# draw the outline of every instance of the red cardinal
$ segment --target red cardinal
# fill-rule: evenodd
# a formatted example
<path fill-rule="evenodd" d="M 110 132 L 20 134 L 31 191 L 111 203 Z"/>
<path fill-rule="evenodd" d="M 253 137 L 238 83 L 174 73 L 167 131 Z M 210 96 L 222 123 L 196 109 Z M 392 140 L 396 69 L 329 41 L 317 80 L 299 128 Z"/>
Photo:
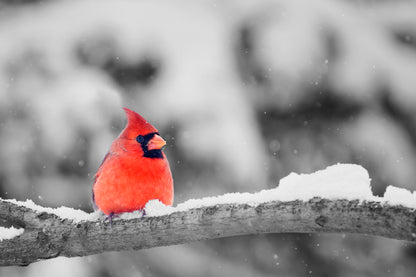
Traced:
<path fill-rule="evenodd" d="M 114 140 L 95 176 L 95 181 L 93 187 L 93 201 L 95 205 L 107 215 L 111 223 L 114 215 L 120 213 L 138 210 L 142 210 L 147 202 L 153 199 L 157 199 L 166 205 L 172 205 L 173 201 L 173 182 L 168 161 L 161 149 L 166 143 L 160 136 L 157 130 L 141 116 L 130 109 L 124 108 L 128 121 L 127 125 L 118 138 Z"/>

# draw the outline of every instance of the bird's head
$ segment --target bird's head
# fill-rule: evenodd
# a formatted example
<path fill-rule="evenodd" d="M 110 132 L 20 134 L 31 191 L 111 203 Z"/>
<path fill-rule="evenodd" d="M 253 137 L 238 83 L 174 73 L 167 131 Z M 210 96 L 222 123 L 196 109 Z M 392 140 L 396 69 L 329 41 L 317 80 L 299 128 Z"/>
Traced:
<path fill-rule="evenodd" d="M 126 112 L 128 123 L 127 121 L 127 125 L 120 135 L 119 138 L 123 143 L 124 148 L 129 151 L 141 151 L 144 157 L 153 158 L 163 158 L 162 147 L 166 145 L 166 141 L 160 136 L 156 128 L 149 123 L 141 116 L 137 113 L 127 108 L 123 108 Z"/>

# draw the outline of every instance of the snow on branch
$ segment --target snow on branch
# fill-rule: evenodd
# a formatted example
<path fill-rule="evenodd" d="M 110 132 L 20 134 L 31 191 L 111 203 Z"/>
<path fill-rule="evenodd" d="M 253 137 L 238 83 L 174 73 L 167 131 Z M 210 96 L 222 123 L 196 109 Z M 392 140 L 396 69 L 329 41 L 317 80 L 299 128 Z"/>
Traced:
<path fill-rule="evenodd" d="M 194 241 L 241 235 L 269 233 L 322 233 L 333 232 L 366 234 L 416 242 L 416 193 L 392 187 L 388 188 L 384 197 L 376 197 L 372 195 L 367 171 L 360 166 L 352 165 L 336 165 L 309 175 L 292 174 L 281 180 L 277 188 L 252 194 L 246 193 L 225 194 L 221 196 L 189 200 L 175 207 L 168 207 L 155 200 L 150 201 L 146 207 L 146 216 L 142 217 L 141 213 L 137 212 L 123 214 L 111 224 L 104 222 L 98 213 L 88 214 L 84 212 L 64 207 L 56 209 L 40 207 L 30 201 L 0 200 L 0 220 L 14 227 L 0 229 L 0 265 L 26 265 L 39 260 L 63 256 L 69 257 L 90 255 L 108 251 L 134 250 L 185 243 Z"/>

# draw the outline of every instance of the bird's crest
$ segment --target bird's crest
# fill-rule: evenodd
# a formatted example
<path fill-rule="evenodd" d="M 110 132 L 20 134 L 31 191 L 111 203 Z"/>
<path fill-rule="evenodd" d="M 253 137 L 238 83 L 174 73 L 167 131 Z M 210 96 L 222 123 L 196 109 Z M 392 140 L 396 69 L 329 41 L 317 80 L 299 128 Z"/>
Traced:
<path fill-rule="evenodd" d="M 146 135 L 146 134 L 158 132 L 156 128 L 155 128 L 142 117 L 142 116 L 135 112 L 127 108 L 122 108 L 125 110 L 128 122 L 127 121 L 127 125 L 120 135 L 120 138 L 131 139 L 135 139 L 139 135 Z"/>

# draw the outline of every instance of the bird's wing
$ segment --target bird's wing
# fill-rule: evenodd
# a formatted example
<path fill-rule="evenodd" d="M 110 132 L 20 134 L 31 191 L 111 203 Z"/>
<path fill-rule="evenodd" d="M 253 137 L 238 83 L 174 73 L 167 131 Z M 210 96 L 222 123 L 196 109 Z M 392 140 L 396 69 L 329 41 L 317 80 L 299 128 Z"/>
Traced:
<path fill-rule="evenodd" d="M 110 153 L 112 152 L 108 152 L 105 156 L 103 160 L 100 165 L 99 170 L 98 168 L 97 172 L 94 177 L 94 182 L 92 190 L 92 201 L 94 209 L 94 210 L 98 210 L 98 206 L 96 205 L 94 191 L 94 187 L 98 178 L 100 175 L 102 171 L 103 165 L 107 159 L 114 155 Z"/>

